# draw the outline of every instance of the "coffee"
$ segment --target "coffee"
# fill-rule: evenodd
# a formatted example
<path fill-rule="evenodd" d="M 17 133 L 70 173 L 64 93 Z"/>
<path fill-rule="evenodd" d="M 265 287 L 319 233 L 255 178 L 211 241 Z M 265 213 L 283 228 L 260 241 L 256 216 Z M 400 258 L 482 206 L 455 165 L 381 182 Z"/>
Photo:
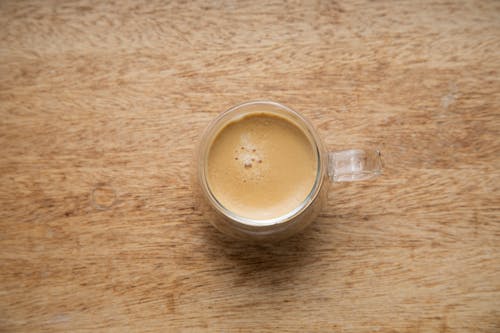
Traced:
<path fill-rule="evenodd" d="M 218 202 L 230 211 L 240 216 L 256 220 L 262 220 L 280 217 L 292 211 L 300 205 L 311 191 L 316 178 L 318 162 L 316 149 L 304 132 L 292 122 L 278 115 L 264 112 L 255 112 L 229 123 L 220 130 L 211 144 L 208 155 L 207 178 L 209 187 Z"/>

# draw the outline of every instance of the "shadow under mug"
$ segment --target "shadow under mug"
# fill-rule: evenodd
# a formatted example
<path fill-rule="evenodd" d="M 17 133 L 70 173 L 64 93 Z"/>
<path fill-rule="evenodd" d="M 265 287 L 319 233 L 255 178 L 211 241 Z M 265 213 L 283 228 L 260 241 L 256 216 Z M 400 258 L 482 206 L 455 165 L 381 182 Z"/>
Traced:
<path fill-rule="evenodd" d="M 222 232 L 237 239 L 252 241 L 272 241 L 284 239 L 302 230 L 316 218 L 325 202 L 328 189 L 329 180 L 333 182 L 344 182 L 364 180 L 373 178 L 381 174 L 382 166 L 379 151 L 367 151 L 359 149 L 346 150 L 334 152 L 327 151 L 318 133 L 308 121 L 296 111 L 276 102 L 262 100 L 243 103 L 233 107 L 219 115 L 207 128 L 201 140 L 196 157 L 197 161 L 196 168 L 197 180 L 201 194 L 201 206 L 203 213 L 216 228 Z M 262 113 L 262 112 L 279 115 L 299 127 L 311 142 L 317 156 L 317 170 L 313 188 L 304 200 L 293 210 L 281 216 L 266 220 L 256 220 L 240 216 L 226 208 L 216 199 L 209 186 L 207 179 L 207 165 L 209 151 L 213 141 L 221 129 L 231 122 L 253 113 Z"/>

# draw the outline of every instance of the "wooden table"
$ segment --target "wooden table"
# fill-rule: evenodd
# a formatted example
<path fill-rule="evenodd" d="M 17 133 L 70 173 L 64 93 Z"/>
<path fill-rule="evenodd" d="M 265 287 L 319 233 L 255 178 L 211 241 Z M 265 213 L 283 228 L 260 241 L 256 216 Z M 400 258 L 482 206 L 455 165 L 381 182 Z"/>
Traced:
<path fill-rule="evenodd" d="M 0 332 L 201 332 L 500 332 L 500 5 L 498 1 L 405 2 L 261 1 L 140 2 L 136 1 L 1 1 L 0 6 L 0 284 Z M 330 148 L 371 147 L 382 150 L 386 174 L 373 182 L 334 184 L 325 211 L 307 231 L 280 244 L 253 246 L 232 241 L 216 231 L 197 209 L 191 180 L 194 148 L 203 129 L 218 113 L 239 102 L 260 98 L 276 100 L 301 112 L 314 123 Z"/>

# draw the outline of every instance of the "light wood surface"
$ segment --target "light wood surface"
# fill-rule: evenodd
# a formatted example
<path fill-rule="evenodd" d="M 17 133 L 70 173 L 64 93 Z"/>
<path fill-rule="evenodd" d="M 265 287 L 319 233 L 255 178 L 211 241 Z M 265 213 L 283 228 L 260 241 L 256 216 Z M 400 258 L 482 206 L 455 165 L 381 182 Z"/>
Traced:
<path fill-rule="evenodd" d="M 199 332 L 500 332 L 500 1 L 389 2 L 277 1 L 143 1 L 4 1 L 0 2 L 0 332 Z M 281 244 L 252 246 L 231 241 L 213 229 L 196 208 L 191 180 L 193 153 L 199 134 L 218 113 L 239 102 L 262 98 L 276 100 L 299 111 L 311 120 L 332 150 L 356 147 L 379 147 L 384 157 L 386 175 L 372 182 L 333 185 L 323 214 L 307 231 Z"/>

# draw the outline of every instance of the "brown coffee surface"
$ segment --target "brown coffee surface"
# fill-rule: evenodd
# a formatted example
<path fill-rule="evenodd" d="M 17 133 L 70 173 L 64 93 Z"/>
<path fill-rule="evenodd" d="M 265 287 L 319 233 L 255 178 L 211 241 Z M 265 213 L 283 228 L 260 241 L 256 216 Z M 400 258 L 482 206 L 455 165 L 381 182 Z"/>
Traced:
<path fill-rule="evenodd" d="M 216 136 L 209 150 L 208 161 L 208 184 L 216 199 L 227 209 L 243 217 L 260 220 L 276 218 L 290 212 L 299 206 L 312 190 L 316 175 L 318 162 L 314 146 L 302 130 L 292 122 L 280 116 L 264 112 L 250 114 L 225 126 Z"/>

